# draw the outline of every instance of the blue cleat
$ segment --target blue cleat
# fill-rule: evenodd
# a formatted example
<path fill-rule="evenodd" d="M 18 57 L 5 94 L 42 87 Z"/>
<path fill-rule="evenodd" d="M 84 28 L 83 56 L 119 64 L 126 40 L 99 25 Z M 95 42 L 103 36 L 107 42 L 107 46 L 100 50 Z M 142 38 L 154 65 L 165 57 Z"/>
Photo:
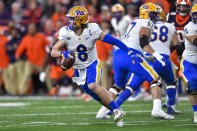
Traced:
<path fill-rule="evenodd" d="M 181 114 L 181 111 L 177 110 L 176 111 L 175 105 L 171 106 L 168 106 L 167 109 L 167 113 L 170 114 Z"/>
<path fill-rule="evenodd" d="M 167 108 L 168 107 L 166 103 L 164 103 L 163 105 L 162 103 L 162 108 Z"/>

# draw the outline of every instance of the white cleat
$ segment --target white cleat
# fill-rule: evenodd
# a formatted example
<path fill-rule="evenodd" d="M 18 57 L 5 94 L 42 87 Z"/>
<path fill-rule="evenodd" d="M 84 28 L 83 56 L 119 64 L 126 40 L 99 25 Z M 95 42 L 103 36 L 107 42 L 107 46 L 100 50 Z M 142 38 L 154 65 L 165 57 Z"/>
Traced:
<path fill-rule="evenodd" d="M 162 110 L 152 110 L 152 114 L 151 112 L 152 117 L 159 118 L 168 119 L 172 120 L 170 119 L 174 119 L 174 116 L 170 115 L 166 113 Z"/>
<path fill-rule="evenodd" d="M 117 126 L 120 127 L 124 126 L 124 122 L 123 119 L 119 119 L 121 120 L 117 121 Z"/>
<path fill-rule="evenodd" d="M 97 119 L 110 119 L 110 116 L 108 115 L 107 114 L 109 110 L 110 109 L 108 109 L 104 106 L 102 106 L 97 113 L 96 118 Z"/>
<path fill-rule="evenodd" d="M 194 123 L 197 124 L 197 112 L 194 112 Z"/>
<path fill-rule="evenodd" d="M 122 119 L 123 117 L 123 111 L 120 109 L 115 109 L 114 111 L 113 109 L 114 117 L 114 121 L 118 121 Z"/>

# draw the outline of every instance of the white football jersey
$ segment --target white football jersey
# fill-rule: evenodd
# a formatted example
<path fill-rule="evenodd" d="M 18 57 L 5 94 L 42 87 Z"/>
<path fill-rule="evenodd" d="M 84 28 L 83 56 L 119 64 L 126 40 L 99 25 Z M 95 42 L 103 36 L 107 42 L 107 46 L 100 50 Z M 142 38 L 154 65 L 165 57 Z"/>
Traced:
<path fill-rule="evenodd" d="M 183 53 L 183 58 L 189 62 L 195 64 L 197 64 L 197 47 L 195 46 L 186 39 L 185 40 L 185 49 Z M 193 23 L 194 22 L 190 22 L 184 27 L 185 33 L 185 35 L 188 36 L 196 35 L 197 37 L 197 24 Z"/>
<path fill-rule="evenodd" d="M 88 67 L 91 64 L 97 59 L 97 52 L 95 42 L 99 37 L 102 31 L 97 23 L 88 23 L 87 26 L 88 27 L 84 29 L 81 35 L 76 35 L 74 31 L 67 29 L 69 28 L 65 26 L 60 29 L 58 38 L 65 44 L 67 49 L 74 52 L 75 54 L 75 59 L 74 68 L 81 69 Z"/>
<path fill-rule="evenodd" d="M 147 19 L 138 19 L 132 22 L 131 23 L 128 28 L 127 31 L 127 33 L 125 35 L 124 43 L 129 47 L 137 50 L 143 52 L 143 50 L 140 45 L 139 36 L 140 29 L 143 27 L 145 27 L 149 29 L 150 29 L 151 32 L 151 34 L 154 29 L 154 23 L 151 21 Z"/>
<path fill-rule="evenodd" d="M 151 36 L 151 40 L 150 44 L 153 49 L 157 52 L 161 54 L 171 55 L 170 54 L 170 47 L 172 40 L 172 38 L 176 30 L 174 25 L 171 24 L 166 22 L 156 22 L 154 31 L 153 31 Z"/>
<path fill-rule="evenodd" d="M 129 25 L 132 21 L 129 15 L 126 15 L 119 21 L 118 22 L 116 18 L 112 18 L 111 23 L 113 28 L 117 35 L 117 37 L 119 40 L 123 40 L 125 36 L 125 34 Z"/>

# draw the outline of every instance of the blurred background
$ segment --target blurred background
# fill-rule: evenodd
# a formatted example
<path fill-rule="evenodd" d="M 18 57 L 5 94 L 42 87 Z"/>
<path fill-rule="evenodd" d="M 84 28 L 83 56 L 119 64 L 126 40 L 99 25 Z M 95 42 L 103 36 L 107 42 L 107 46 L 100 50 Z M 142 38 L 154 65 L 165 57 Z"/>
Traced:
<path fill-rule="evenodd" d="M 173 11 L 176 11 L 175 0 L 0 0 L 0 95 L 18 96 L 35 95 L 62 96 L 66 97 L 71 96 L 76 96 L 83 97 L 83 99 L 88 99 L 83 94 L 83 93 L 76 85 L 72 84 L 71 78 L 73 74 L 73 68 L 63 72 L 60 66 L 61 58 L 54 59 L 50 57 L 50 51 L 57 40 L 58 30 L 65 25 L 65 15 L 69 8 L 76 5 L 81 5 L 86 7 L 89 12 L 89 22 L 94 22 L 99 23 L 104 32 L 115 36 L 119 35 L 113 29 L 111 22 L 113 16 L 111 12 L 111 7 L 117 3 L 121 4 L 124 8 L 124 15 L 129 16 L 132 20 L 138 17 L 138 10 L 141 4 L 148 2 L 153 2 L 163 7 L 166 14 Z M 109 89 L 113 84 L 112 54 L 113 47 L 111 45 L 103 44 L 98 44 L 102 41 L 96 41 L 98 54 L 103 66 L 102 86 Z M 193 0 L 191 4 L 195 4 L 197 0 Z"/>

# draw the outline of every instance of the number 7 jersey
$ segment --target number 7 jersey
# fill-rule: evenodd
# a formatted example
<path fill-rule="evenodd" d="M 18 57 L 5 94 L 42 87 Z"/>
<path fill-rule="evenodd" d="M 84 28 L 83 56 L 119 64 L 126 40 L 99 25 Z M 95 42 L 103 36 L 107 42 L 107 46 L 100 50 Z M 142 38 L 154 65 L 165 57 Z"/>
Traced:
<path fill-rule="evenodd" d="M 99 24 L 93 23 L 88 23 L 86 29 L 85 27 L 81 35 L 76 35 L 74 31 L 70 30 L 69 29 L 67 26 L 62 27 L 59 31 L 59 34 L 58 39 L 62 41 L 65 45 L 67 49 L 74 52 L 75 54 L 75 59 L 74 68 L 81 69 L 85 68 L 92 64 L 96 59 L 97 61 L 97 52 L 95 42 L 99 37 L 102 31 L 98 25 Z"/>
<path fill-rule="evenodd" d="M 125 35 L 124 43 L 129 47 L 137 50 L 143 52 L 143 50 L 140 45 L 139 36 L 139 34 L 141 27 L 145 27 L 149 29 L 150 29 L 151 32 L 151 34 L 154 28 L 154 23 L 151 21 L 147 19 L 138 19 L 133 22 L 131 22 L 131 23 L 127 29 L 127 33 Z"/>

